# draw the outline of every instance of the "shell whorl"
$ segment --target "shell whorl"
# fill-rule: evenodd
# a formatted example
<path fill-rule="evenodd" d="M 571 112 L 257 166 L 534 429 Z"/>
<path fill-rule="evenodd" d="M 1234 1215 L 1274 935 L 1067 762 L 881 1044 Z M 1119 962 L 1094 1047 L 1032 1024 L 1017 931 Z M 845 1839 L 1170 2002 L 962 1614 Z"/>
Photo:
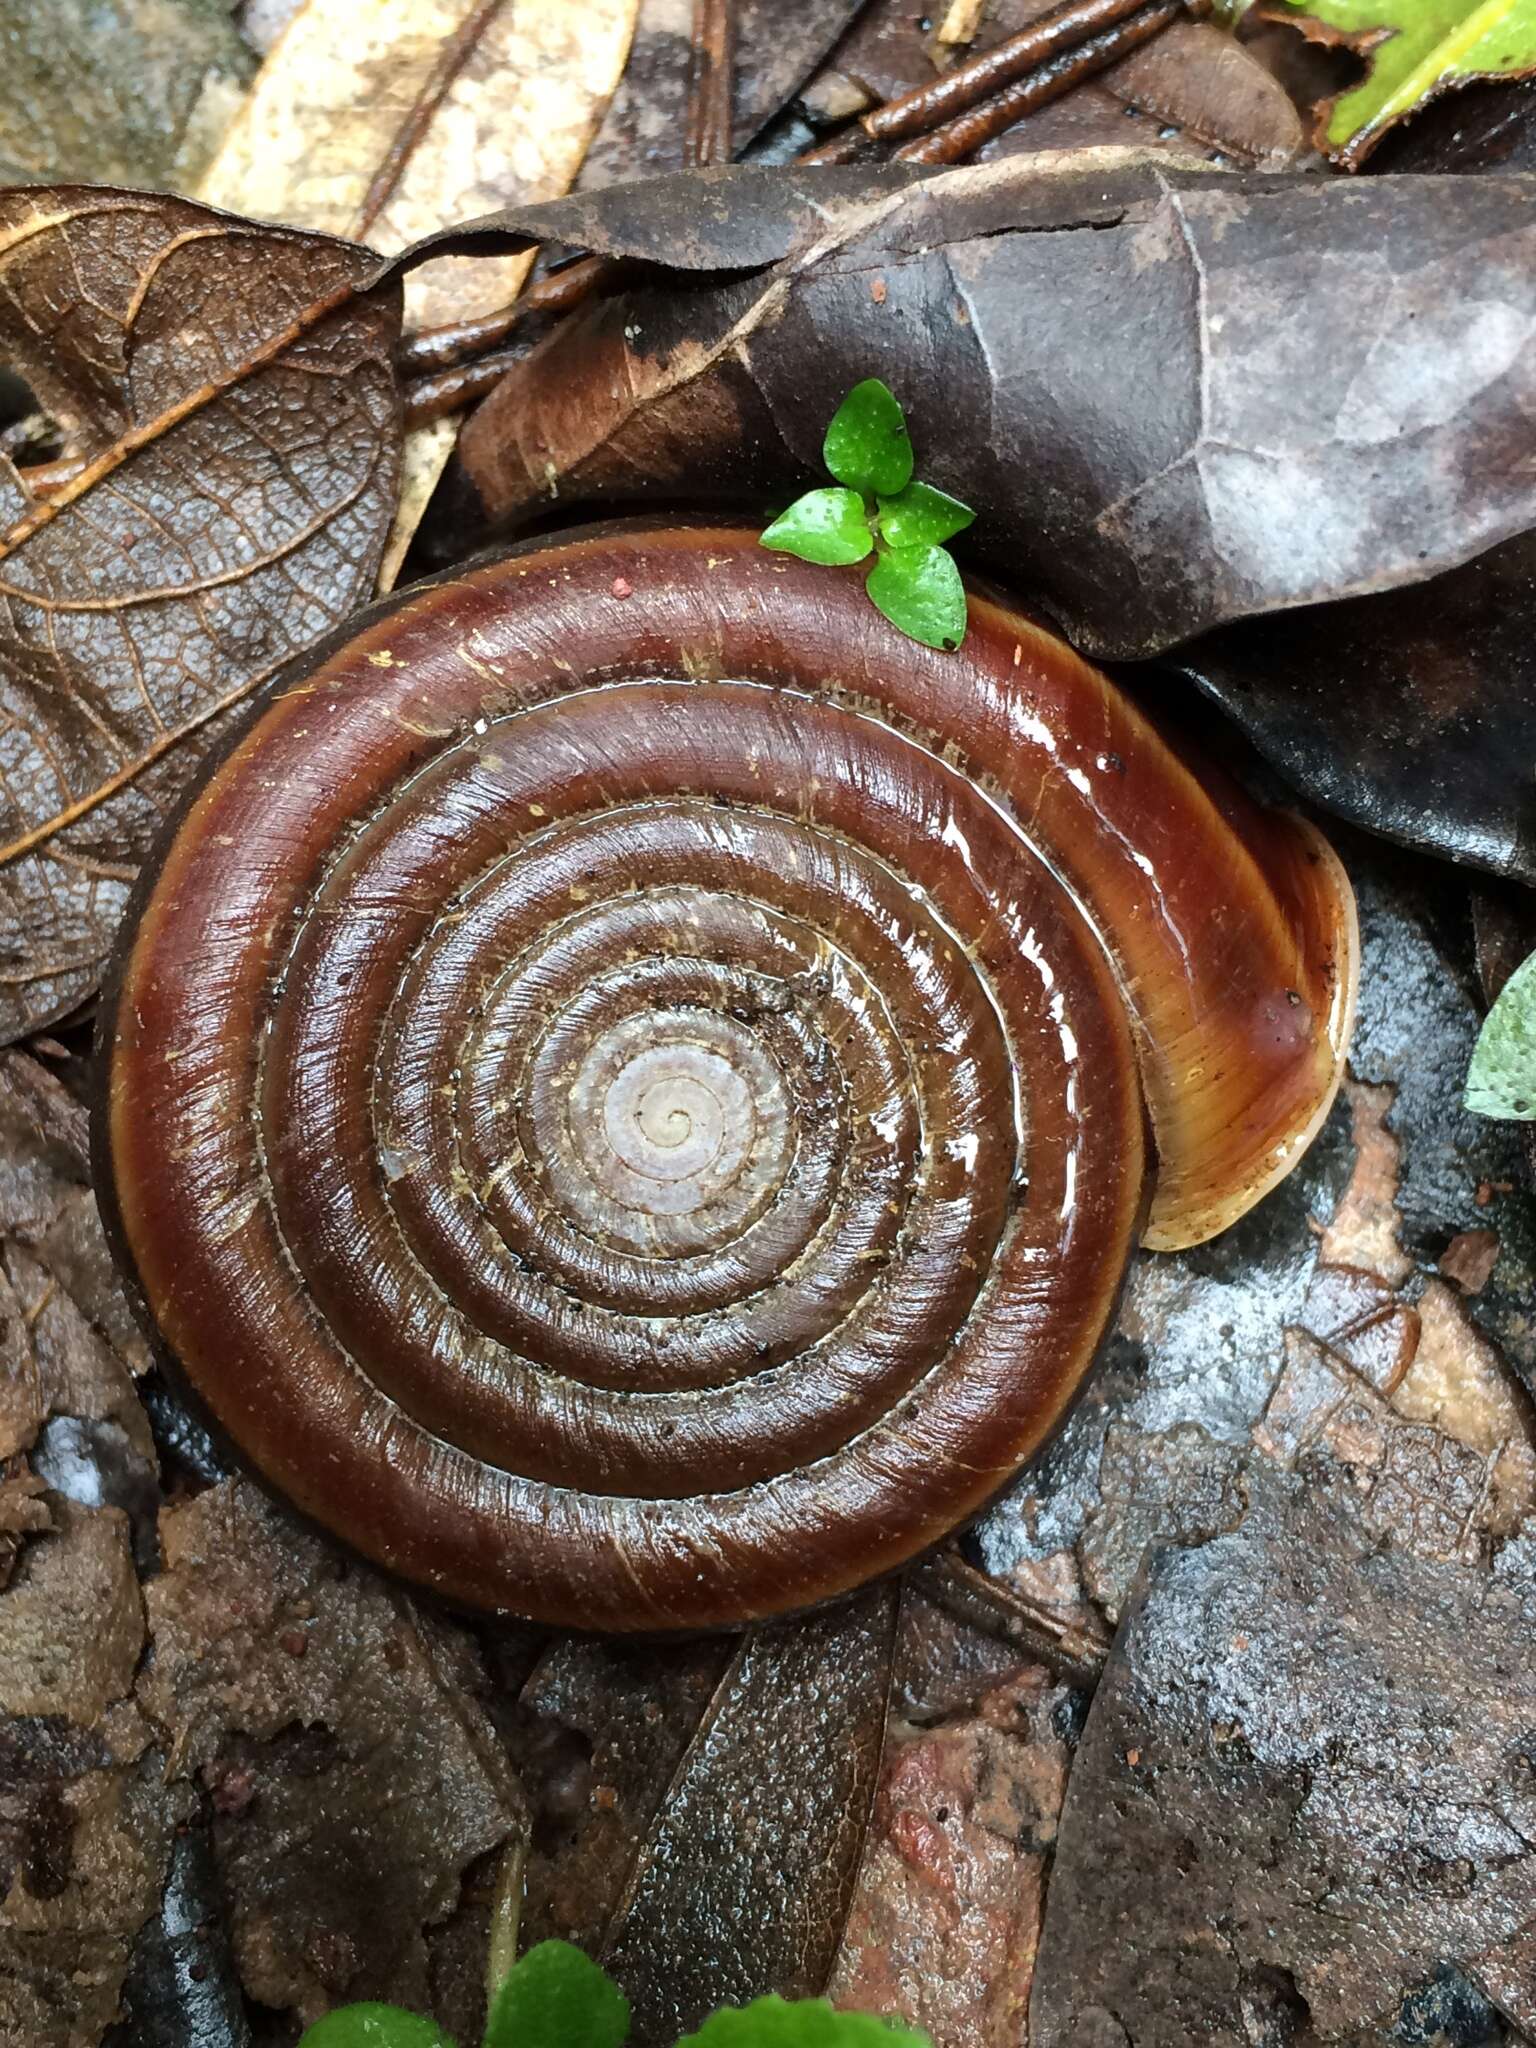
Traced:
<path fill-rule="evenodd" d="M 115 1234 L 149 1318 L 212 1414 L 276 1486 L 368 1554 L 460 1600 L 606 1630 L 718 1626 L 816 1603 L 906 1561 L 995 1495 L 1060 1417 L 1102 1340 L 1146 1207 L 1145 1097 L 1162 1147 L 1153 1231 L 1189 1242 L 1254 1200 L 1316 1126 L 1336 1079 L 1350 965 L 1347 886 L 1312 835 L 1197 781 L 1108 683 L 1032 623 L 980 599 L 959 655 L 921 650 L 874 615 L 855 580 L 766 554 L 739 531 L 611 529 L 526 548 L 379 609 L 290 675 L 188 805 L 121 952 L 106 1040 L 105 1150 Z"/>

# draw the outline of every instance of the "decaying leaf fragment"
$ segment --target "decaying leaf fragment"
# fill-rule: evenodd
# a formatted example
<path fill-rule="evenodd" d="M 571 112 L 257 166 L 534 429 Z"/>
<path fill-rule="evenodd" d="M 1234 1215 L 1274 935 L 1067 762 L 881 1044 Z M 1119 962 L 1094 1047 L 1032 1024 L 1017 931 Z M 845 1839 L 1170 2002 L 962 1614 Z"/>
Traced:
<path fill-rule="evenodd" d="M 130 884 L 162 817 L 208 744 L 249 692 L 368 597 L 395 503 L 400 434 L 399 402 L 390 357 L 400 318 L 395 292 L 359 293 L 377 264 L 365 251 L 321 237 L 229 219 L 186 201 L 85 186 L 0 191 L 0 349 L 66 424 L 84 466 L 44 498 L 7 462 L 0 465 L 0 1035 L 8 1038 L 63 1015 L 92 992 Z"/>
<path fill-rule="evenodd" d="M 1226 620 L 1416 582 L 1536 522 L 1536 473 L 1489 451 L 1526 439 L 1536 388 L 1536 232 L 1526 178 L 1380 179 L 1359 187 L 1297 174 L 1220 173 L 1125 151 L 1015 159 L 904 181 L 897 166 L 841 179 L 811 171 L 726 173 L 703 185 L 671 179 L 472 223 L 448 241 L 551 236 L 688 270 L 768 264 L 762 273 L 679 292 L 677 276 L 591 307 L 516 366 L 467 427 L 459 451 L 469 508 L 502 529 L 560 506 L 641 496 L 787 499 L 812 479 L 824 422 L 859 378 L 882 376 L 904 404 L 930 480 L 976 509 L 974 551 L 1018 588 L 1039 594 L 1078 644 L 1101 656 L 1142 657 Z"/>
<path fill-rule="evenodd" d="M 1368 67 L 1365 79 L 1323 104 L 1316 115 L 1317 142 L 1343 167 L 1358 170 L 1388 129 L 1440 94 L 1474 80 L 1525 78 L 1536 70 L 1536 4 L 1531 0 L 1271 0 L 1259 10 L 1270 19 L 1292 22 L 1311 40 L 1346 47 L 1362 57 Z"/>

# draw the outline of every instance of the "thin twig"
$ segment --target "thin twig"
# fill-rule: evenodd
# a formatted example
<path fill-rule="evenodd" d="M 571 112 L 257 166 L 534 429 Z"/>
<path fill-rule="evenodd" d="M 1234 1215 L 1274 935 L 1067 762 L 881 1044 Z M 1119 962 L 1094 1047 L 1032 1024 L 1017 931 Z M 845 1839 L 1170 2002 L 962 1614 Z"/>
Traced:
<path fill-rule="evenodd" d="M 351 228 L 353 239 L 364 240 L 397 188 L 411 156 L 448 93 L 504 0 L 479 0 L 453 34 L 445 38 L 433 69 L 396 133 L 365 194 Z"/>
<path fill-rule="evenodd" d="M 943 1548 L 914 1568 L 910 1577 L 914 1589 L 956 1619 L 1017 1649 L 1021 1655 L 1038 1661 L 1075 1686 L 1091 1689 L 1098 1683 L 1108 1652 L 1108 1642 L 977 1570 L 952 1549 Z"/>
<path fill-rule="evenodd" d="M 1155 36 L 1187 10 L 1184 0 L 1152 0 L 1137 12 L 1078 47 L 1064 51 L 994 95 L 928 133 L 903 144 L 894 153 L 895 160 L 939 165 L 959 163 L 1023 118 L 1114 63 Z"/>
<path fill-rule="evenodd" d="M 410 379 L 403 385 L 402 396 L 407 430 L 420 427 L 470 406 L 485 396 L 509 369 L 524 358 L 525 349 L 519 348 L 485 354 L 444 370 Z"/>
<path fill-rule="evenodd" d="M 686 168 L 728 163 L 733 153 L 734 45 L 735 41 L 734 0 L 694 0 L 690 57 L 688 116 L 683 157 Z"/>
<path fill-rule="evenodd" d="M 396 353 L 396 364 L 405 376 L 452 368 L 497 346 L 527 320 L 540 314 L 558 315 L 582 303 L 602 276 L 612 267 L 610 259 L 587 255 L 554 269 L 532 283 L 516 301 L 487 315 L 426 329 L 404 337 Z"/>
<path fill-rule="evenodd" d="M 492 2006 L 502 1983 L 516 1961 L 523 1899 L 527 1841 L 521 1837 L 506 1849 L 499 1865 L 496 1890 L 491 1909 L 486 1966 L 487 2003 Z"/>

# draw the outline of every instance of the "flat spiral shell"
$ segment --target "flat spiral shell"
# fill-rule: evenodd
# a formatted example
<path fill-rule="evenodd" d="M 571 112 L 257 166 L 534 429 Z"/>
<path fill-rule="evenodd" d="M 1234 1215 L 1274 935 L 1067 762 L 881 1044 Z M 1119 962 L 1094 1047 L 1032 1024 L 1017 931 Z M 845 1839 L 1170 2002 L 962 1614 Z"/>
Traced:
<path fill-rule="evenodd" d="M 382 607 L 288 678 L 189 803 L 122 949 L 105 1038 L 108 1084 L 103 1141 L 114 1233 L 148 1318 L 216 1419 L 275 1485 L 367 1554 L 459 1600 L 614 1631 L 724 1625 L 815 1604 L 903 1563 L 980 1508 L 1037 1448 L 1076 1390 L 1108 1325 L 1149 1188 L 1144 1089 L 1163 1150 L 1153 1231 L 1175 1242 L 1218 1228 L 1284 1170 L 1325 1111 L 1337 1074 L 1351 968 L 1347 885 L 1315 835 L 1201 786 L 1108 684 L 1034 624 L 980 599 L 959 655 L 917 648 L 872 612 L 857 580 L 766 554 L 739 531 L 606 529 L 525 549 Z"/>

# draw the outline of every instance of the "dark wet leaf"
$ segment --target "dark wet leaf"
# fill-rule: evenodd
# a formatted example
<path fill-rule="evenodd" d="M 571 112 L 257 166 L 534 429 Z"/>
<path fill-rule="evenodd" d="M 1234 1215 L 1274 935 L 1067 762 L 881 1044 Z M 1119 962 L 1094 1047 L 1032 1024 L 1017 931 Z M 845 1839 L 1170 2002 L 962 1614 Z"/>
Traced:
<path fill-rule="evenodd" d="M 206 1824 L 178 1828 L 172 1843 L 170 1860 L 160 1904 L 139 1932 L 122 1994 L 123 2017 L 111 2048 L 250 2048 L 251 2035 L 223 1921 L 223 1899 Z"/>
<path fill-rule="evenodd" d="M 1524 432 L 1536 390 L 1536 227 L 1524 178 L 1341 181 L 1180 169 L 1130 152 L 1115 157 L 1014 159 L 903 183 L 895 166 L 858 177 L 759 172 L 660 182 L 517 214 L 454 236 L 552 235 L 693 270 L 782 258 L 766 275 L 677 292 L 674 279 L 591 308 L 516 367 L 470 423 L 459 445 L 463 476 L 487 520 L 503 528 L 551 507 L 653 493 L 721 499 L 815 480 L 820 423 L 854 381 L 877 374 L 899 392 L 928 478 L 977 509 L 976 554 L 1048 604 L 1074 638 L 1099 655 L 1144 656 L 1226 620 L 1417 582 L 1536 521 L 1536 476 L 1489 453 Z"/>
<path fill-rule="evenodd" d="M 632 2001 L 635 2048 L 666 2048 L 721 2004 L 738 2004 L 771 1990 L 797 1997 L 822 1991 L 841 1937 L 862 1851 L 883 1741 L 898 1601 L 888 1585 L 824 1613 L 750 1632 L 733 1658 L 641 1849 L 600 1957 Z"/>
<path fill-rule="evenodd" d="M 844 565 L 858 562 L 869 554 L 874 544 L 862 498 L 856 490 L 838 487 L 818 489 L 802 495 L 765 529 L 760 539 L 765 547 L 823 565 Z"/>
<path fill-rule="evenodd" d="M 1528 532 L 1423 585 L 1237 624 L 1201 639 L 1175 657 L 1295 786 L 1336 812 L 1377 832 L 1529 882 L 1536 882 L 1536 784 L 1529 765 L 1536 756 L 1536 534 Z"/>
<path fill-rule="evenodd" d="M 59 1018 L 91 993 L 136 868 L 168 807 L 239 704 L 264 680 L 368 597 L 395 500 L 401 418 L 389 356 L 399 319 L 396 293 L 357 294 L 374 262 L 347 243 L 233 220 L 178 199 L 69 186 L 0 192 L 0 347 L 66 424 L 86 466 L 44 498 L 0 462 L 0 924 L 0 1037 Z"/>

